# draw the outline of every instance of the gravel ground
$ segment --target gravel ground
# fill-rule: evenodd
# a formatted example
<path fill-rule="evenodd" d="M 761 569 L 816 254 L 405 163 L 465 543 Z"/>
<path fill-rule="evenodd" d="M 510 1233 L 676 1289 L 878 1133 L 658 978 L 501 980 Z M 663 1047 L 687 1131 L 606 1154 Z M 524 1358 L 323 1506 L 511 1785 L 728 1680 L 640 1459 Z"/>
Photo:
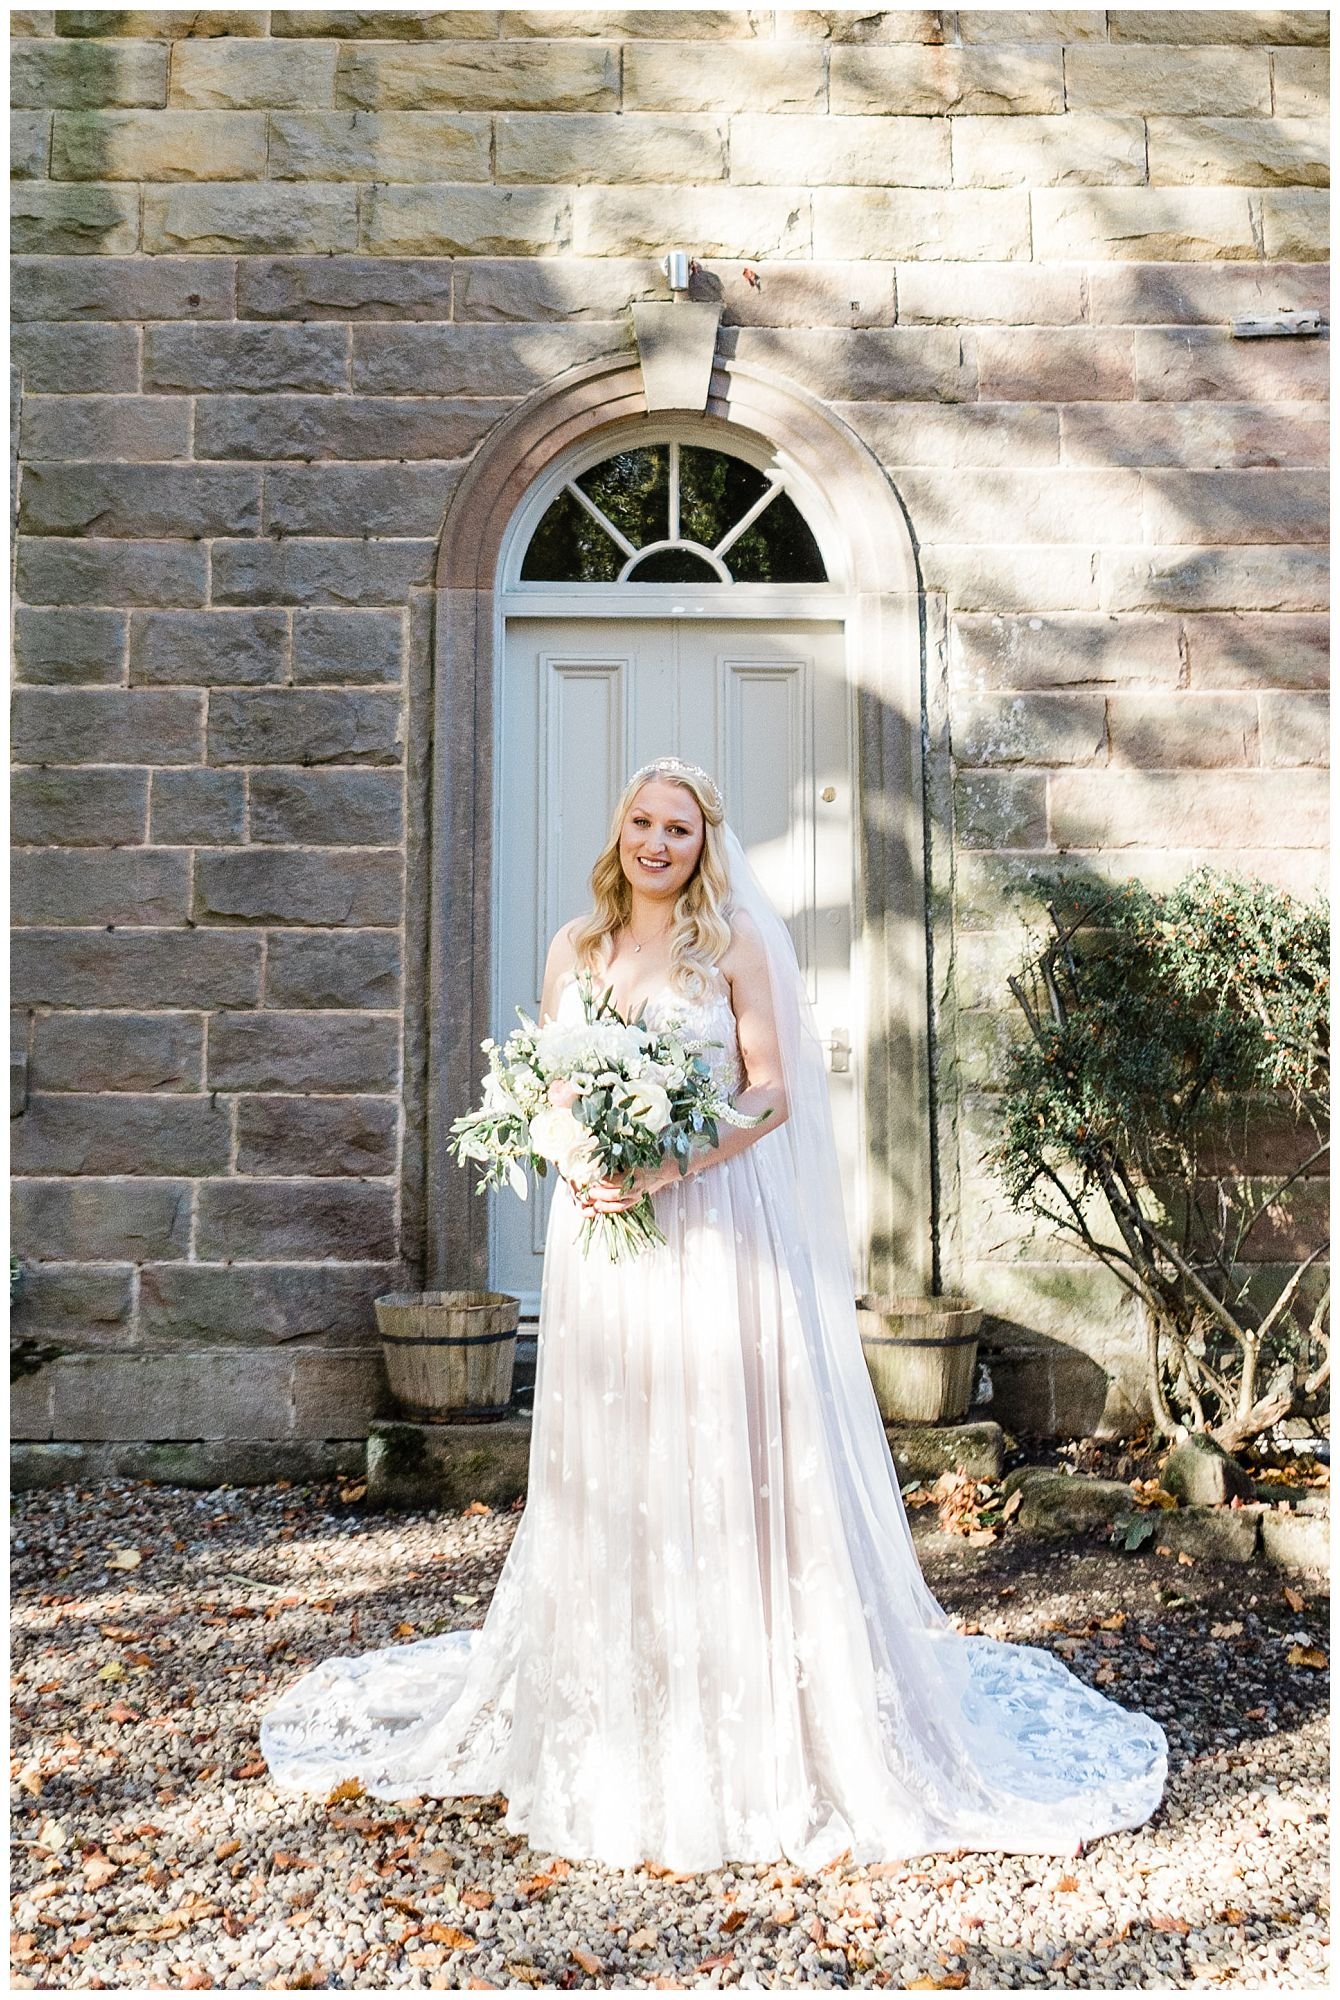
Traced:
<path fill-rule="evenodd" d="M 256 1710 L 315 1658 L 482 1620 L 516 1514 L 372 1515 L 334 1484 L 208 1492 L 113 1482 L 15 1497 L 11 1607 L 16 1828 L 12 1986 L 110 1988 L 805 1987 L 1159 1989 L 1207 1986 L 1323 1989 L 1327 1965 L 1325 1605 L 1320 1580 L 1080 1546 L 1045 1547 L 1014 1536 L 982 1550 L 917 1526 L 927 1573 L 942 1602 L 967 1625 L 1051 1647 L 1117 1698 L 1157 1715 L 1171 1735 L 1172 1771 L 1164 1805 L 1148 1827 L 1097 1842 L 1078 1860 L 971 1855 L 806 1876 L 784 1864 L 689 1877 L 561 1862 L 506 1833 L 501 1799 L 389 1804 L 276 1799 L 256 1750 Z"/>

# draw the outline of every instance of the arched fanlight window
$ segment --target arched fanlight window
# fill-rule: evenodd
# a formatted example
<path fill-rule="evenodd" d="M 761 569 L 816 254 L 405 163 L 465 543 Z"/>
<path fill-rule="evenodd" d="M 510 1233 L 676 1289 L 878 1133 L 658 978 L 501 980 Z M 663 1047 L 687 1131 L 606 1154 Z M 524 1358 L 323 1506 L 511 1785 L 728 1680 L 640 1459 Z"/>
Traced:
<path fill-rule="evenodd" d="M 671 441 L 619 451 L 571 479 L 545 512 L 526 549 L 519 576 L 526 582 L 614 582 L 672 584 L 827 582 L 827 575 L 817 543 L 776 471 L 765 473 L 744 460 L 718 450 Z"/>

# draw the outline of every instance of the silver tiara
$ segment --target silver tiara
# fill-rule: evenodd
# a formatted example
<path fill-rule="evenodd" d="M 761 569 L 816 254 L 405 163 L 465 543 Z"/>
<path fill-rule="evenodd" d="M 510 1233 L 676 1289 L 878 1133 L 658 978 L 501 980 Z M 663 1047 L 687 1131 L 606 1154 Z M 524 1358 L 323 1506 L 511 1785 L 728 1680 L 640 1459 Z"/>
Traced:
<path fill-rule="evenodd" d="M 634 775 L 634 783 L 659 774 L 669 777 L 688 776 L 697 781 L 706 795 L 714 811 L 719 813 L 724 810 L 722 796 L 714 780 L 701 766 L 687 762 L 677 757 L 663 757 L 655 760 L 641 767 Z"/>

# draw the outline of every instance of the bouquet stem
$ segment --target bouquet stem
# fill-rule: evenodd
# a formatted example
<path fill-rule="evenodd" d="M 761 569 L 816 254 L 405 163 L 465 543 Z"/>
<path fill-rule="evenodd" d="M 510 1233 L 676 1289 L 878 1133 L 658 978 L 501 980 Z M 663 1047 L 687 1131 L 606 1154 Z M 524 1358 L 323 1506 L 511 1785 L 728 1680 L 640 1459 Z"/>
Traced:
<path fill-rule="evenodd" d="M 583 1225 L 580 1244 L 584 1255 L 588 1252 L 594 1234 L 599 1232 L 603 1246 L 610 1261 L 616 1264 L 655 1245 L 663 1245 L 667 1240 L 656 1221 L 653 1204 L 650 1195 L 643 1195 L 634 1208 L 587 1218 Z"/>

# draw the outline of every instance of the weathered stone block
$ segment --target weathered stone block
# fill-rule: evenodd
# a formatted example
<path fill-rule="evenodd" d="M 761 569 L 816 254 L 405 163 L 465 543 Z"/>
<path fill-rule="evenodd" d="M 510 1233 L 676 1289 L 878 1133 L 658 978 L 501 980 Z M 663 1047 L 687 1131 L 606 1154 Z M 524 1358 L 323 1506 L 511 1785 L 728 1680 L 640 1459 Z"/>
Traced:
<path fill-rule="evenodd" d="M 202 1260 L 218 1258 L 275 1260 L 310 1259 L 357 1261 L 383 1260 L 395 1254 L 394 1192 L 391 1185 L 336 1181 L 312 1182 L 289 1178 L 278 1181 L 215 1180 L 204 1183 L 198 1191 L 197 1253 Z"/>
<path fill-rule="evenodd" d="M 355 521 L 367 536 L 438 537 L 448 502 L 461 476 L 464 464 L 339 465 L 329 461 L 313 467 L 279 467 L 266 473 L 265 524 L 267 531 L 279 535 L 342 536 Z"/>
<path fill-rule="evenodd" d="M 779 369 L 814 393 L 830 401 L 887 399 L 900 405 L 920 399 L 950 402 L 975 398 L 976 386 L 972 349 L 950 328 L 895 328 L 889 329 L 799 329 L 745 328 L 728 330 L 720 336 L 720 351 L 758 370 Z"/>
<path fill-rule="evenodd" d="M 207 1175 L 227 1172 L 230 1146 L 228 1109 L 202 1096 L 144 1095 L 121 1092 L 104 1095 L 31 1095 L 28 1111 L 11 1125 L 14 1171 L 20 1175 Z"/>
<path fill-rule="evenodd" d="M 18 848 L 11 859 L 11 917 L 17 925 L 149 925 L 181 923 L 186 916 L 190 876 L 189 857 L 173 850 L 125 848 L 94 852 L 79 848 Z"/>
<path fill-rule="evenodd" d="M 485 38 L 497 32 L 497 14 L 489 10 L 399 10 L 378 8 L 370 10 L 332 10 L 309 8 L 300 10 L 275 9 L 270 14 L 270 33 L 280 37 L 326 37 L 344 39 L 367 39 L 378 42 Z"/>
<path fill-rule="evenodd" d="M 466 456 L 509 406 L 505 401 L 486 398 L 460 399 L 389 397 L 216 396 L 197 405 L 196 455 L 209 459 L 452 459 Z"/>
<path fill-rule="evenodd" d="M 399 771 L 343 770 L 255 772 L 250 781 L 250 838 L 259 843 L 348 845 L 362 847 L 398 846 L 403 835 L 402 780 Z"/>
<path fill-rule="evenodd" d="M 256 1013 L 234 1012 L 219 1015 L 212 1023 L 208 1055 L 208 1085 L 211 1090 L 282 1091 L 336 1093 L 383 1092 L 395 1089 L 398 1079 L 398 1025 L 394 1017 L 334 1012 L 283 1012 L 268 1010 Z"/>
<path fill-rule="evenodd" d="M 954 619 L 950 643 L 955 682 L 971 690 L 1143 685 L 1177 687 L 1181 665 L 1178 622 L 1174 617 L 1136 616 L 1121 619 L 1084 616 L 1046 618 L 964 615 Z"/>
<path fill-rule="evenodd" d="M 900 1481 L 904 1485 L 910 1480 L 934 1481 L 943 1472 L 958 1472 L 980 1480 L 998 1480 L 1003 1469 L 1004 1441 L 1000 1425 L 989 1421 L 945 1426 L 886 1426 L 886 1433 Z"/>
<path fill-rule="evenodd" d="M 168 50 L 160 43 L 145 41 L 122 46 L 102 41 L 85 44 L 63 40 L 27 39 L 14 42 L 10 56 L 11 100 L 15 106 L 42 109 L 87 109 L 107 106 L 162 107 L 166 100 Z"/>
<path fill-rule="evenodd" d="M 146 390 L 205 391 L 284 391 L 317 392 L 348 388 L 347 336 L 342 328 L 327 326 L 188 326 L 147 327 L 144 338 L 144 386 Z"/>
<path fill-rule="evenodd" d="M 148 1354 L 89 1354 L 66 1357 L 57 1367 L 53 1384 L 53 1427 L 60 1437 L 72 1440 L 181 1439 L 287 1436 L 291 1419 L 291 1358 L 285 1354 L 215 1351 L 204 1368 L 199 1354 L 177 1351 Z"/>
<path fill-rule="evenodd" d="M 136 461 L 186 459 L 190 454 L 190 408 L 179 399 L 121 395 L 69 395 L 25 395 L 22 422 L 22 456 L 27 461 L 52 460 L 105 461 L 109 459 Z"/>
<path fill-rule="evenodd" d="M 1257 470 L 1236 471 L 1148 471 L 1142 479 L 1145 532 L 1156 543 L 1169 544 L 1190 539 L 1189 529 L 1203 542 L 1221 545 L 1325 542 L 1328 529 L 1328 487 L 1324 472 Z"/>
<path fill-rule="evenodd" d="M 1046 46 L 1034 38 L 1031 45 L 1011 48 L 971 47 L 922 47 L 908 48 L 836 47 L 831 54 L 829 110 L 843 116 L 854 114 L 933 116 L 937 114 L 1054 113 L 1067 109 L 1060 47 Z M 740 109 L 774 108 L 748 105 Z"/>
<path fill-rule="evenodd" d="M 293 618 L 293 678 L 295 683 L 349 685 L 399 682 L 402 670 L 403 628 L 401 616 L 391 613 L 353 611 L 299 612 Z M 399 480 L 413 479 L 419 468 L 397 468 Z M 298 478 L 306 475 L 273 475 L 273 478 Z"/>
<path fill-rule="evenodd" d="M 703 255 L 752 258 L 802 256 L 810 236 L 809 199 L 804 192 L 766 188 L 701 189 L 670 186 L 578 187 L 573 194 L 573 248 L 582 256 L 654 254 L 658 214 L 662 219 L 662 231 L 695 242 Z M 844 248 L 834 253 L 815 242 L 819 254 L 853 254 Z"/>
<path fill-rule="evenodd" d="M 14 613 L 14 663 L 20 679 L 43 686 L 121 682 L 126 656 L 126 614 L 122 612 L 87 612 L 83 610 L 42 610 L 21 603 Z"/>
<path fill-rule="evenodd" d="M 899 483 L 901 496 L 922 540 L 934 542 L 956 538 L 988 544 L 998 538 L 1002 519 L 1010 520 L 1010 543 L 1121 543 L 1138 541 L 1140 530 L 1140 476 L 1132 471 L 1019 470 L 1010 472 L 984 469 L 968 483 L 954 472 L 919 467 L 902 472 Z"/>
<path fill-rule="evenodd" d="M 897 316 L 900 324 L 940 323 L 956 327 L 998 324 L 1034 327 L 1077 324 L 1086 317 L 1079 272 L 1073 269 L 1051 268 L 1023 263 L 912 263 L 897 269 Z"/>
<path fill-rule="evenodd" d="M 452 318 L 460 322 L 500 322 L 523 327 L 556 320 L 566 326 L 589 320 L 611 322 L 622 318 L 630 301 L 665 299 L 664 274 L 649 268 L 644 259 L 562 256 L 460 260 L 454 275 Z M 808 297 L 814 299 L 823 290 L 842 291 L 846 304 L 840 323 L 850 323 L 850 302 L 876 289 L 889 308 L 881 318 L 892 319 L 892 273 L 886 270 L 877 286 L 867 272 L 865 285 L 849 286 L 855 267 L 840 267 L 834 279 L 831 265 L 816 274 L 811 266 L 764 265 L 758 291 L 743 281 L 729 286 L 722 314 L 729 324 L 747 300 L 773 299 L 774 289 L 790 280 L 806 279 Z M 809 313 L 802 313 L 797 323 L 808 324 Z M 784 305 L 782 323 L 791 323 Z"/>
<path fill-rule="evenodd" d="M 1276 546 L 1223 549 L 1167 548 L 1141 553 L 1102 553 L 1101 559 L 1103 602 L 1109 610 L 1152 609 L 1218 610 L 1223 609 L 1296 611 L 1323 609 L 1327 601 L 1327 564 L 1320 549 Z"/>
<path fill-rule="evenodd" d="M 185 41 L 173 50 L 169 104 L 190 109 L 291 108 L 316 107 L 333 104 L 336 50 L 332 44 L 288 43 L 269 39 L 254 43 L 228 39 Z"/>
<path fill-rule="evenodd" d="M 210 698 L 209 762 L 227 764 L 393 763 L 399 760 L 401 707 L 398 697 L 384 694 L 285 690 L 266 693 L 215 694 Z"/>
<path fill-rule="evenodd" d="M 139 245 L 139 200 L 137 192 L 113 187 L 20 181 L 11 188 L 11 246 L 15 252 L 34 254 L 114 254 L 134 251 Z"/>
<path fill-rule="evenodd" d="M 1022 775 L 974 771 L 960 777 L 955 787 L 954 828 L 956 844 L 971 849 L 1045 849 L 1048 841 L 1047 804 L 1047 781 L 1044 775 Z"/>
<path fill-rule="evenodd" d="M 355 390 L 396 395 L 406 393 L 476 396 L 528 395 L 570 368 L 611 353 L 634 352 L 630 326 L 597 322 L 570 328 L 536 327 L 406 325 L 353 330 L 353 383 Z"/>
<path fill-rule="evenodd" d="M 11 334 L 11 356 L 21 369 L 25 395 L 78 390 L 84 393 L 123 393 L 139 391 L 138 335 L 133 327 L 114 325 L 88 325 L 32 321 L 15 325 Z"/>
<path fill-rule="evenodd" d="M 952 732 L 955 761 L 962 767 L 1020 764 L 1039 766 L 1106 763 L 1105 698 L 1100 694 L 1076 693 L 982 695 L 959 703 Z"/>
<path fill-rule="evenodd" d="M 143 763 L 150 752 L 155 763 L 198 763 L 203 745 L 204 697 L 190 692 L 134 692 L 88 688 L 36 688 L 18 690 L 14 703 L 12 749 L 17 762 L 63 764 Z"/>
<path fill-rule="evenodd" d="M 1325 617 L 1303 615 L 1234 613 L 1191 616 L 1181 622 L 1192 688 L 1325 689 L 1328 684 L 1329 629 Z"/>
<path fill-rule="evenodd" d="M 1237 342 L 1226 329 L 1187 328 L 1170 331 L 1155 329 L 1138 330 L 1135 336 L 1137 393 L 1140 397 L 1180 402 L 1201 397 L 1221 397 L 1241 402 L 1263 403 L 1320 400 L 1327 394 L 1328 358 L 1325 342 L 1306 340 Z"/>
<path fill-rule="evenodd" d="M 80 1012 L 38 1015 L 33 1024 L 33 1085 L 39 1091 L 197 1091 L 203 1088 L 203 1016 L 197 1013 Z"/>
<path fill-rule="evenodd" d="M 46 1364 L 35 1372 L 22 1375 L 10 1383 L 9 1432 L 11 1443 L 10 1492 L 23 1490 L 22 1477 L 15 1465 L 15 1456 L 33 1448 L 30 1444 L 17 1441 L 48 1440 L 51 1435 L 52 1368 Z"/>
<path fill-rule="evenodd" d="M 1032 195 L 1034 254 L 1043 259 L 1102 259 L 1216 260 L 1257 257 L 1250 203 L 1245 191 L 1211 188 L 1113 188 L 1087 192 L 1064 189 L 1036 189 Z"/>
<path fill-rule="evenodd" d="M 487 40 L 469 43 L 393 47 L 347 45 L 340 49 L 334 103 L 352 108 L 474 111 L 528 109 L 577 112 L 619 109 L 619 57 L 616 48 L 549 41 L 539 44 Z M 643 108 L 625 83 L 627 108 Z"/>
<path fill-rule="evenodd" d="M 180 184 L 144 189 L 144 248 L 151 252 L 193 251 L 214 253 L 307 251 L 342 252 L 357 247 L 357 193 L 352 187 L 298 184 L 220 183 Z"/>
<path fill-rule="evenodd" d="M 47 111 L 14 111 L 10 117 L 10 144 L 11 178 L 16 179 L 41 179 L 47 176 L 49 163 L 52 117 Z"/>
<path fill-rule="evenodd" d="M 1270 60 L 1265 50 L 1246 52 L 1239 49 L 1182 49 L 1173 61 L 1163 49 L 1090 45 L 1066 51 L 1066 102 L 1069 109 L 1173 115 L 1269 116 L 1271 112 Z"/>
<path fill-rule="evenodd" d="M 85 462 L 73 465 L 40 463 L 25 466 L 19 526 L 28 534 L 199 538 L 225 534 L 257 534 L 260 529 L 260 473 L 222 468 Z"/>
<path fill-rule="evenodd" d="M 398 854 L 347 854 L 334 849 L 271 852 L 244 848 L 200 853 L 196 861 L 193 915 L 198 922 L 305 923 L 354 927 L 396 923 L 400 918 L 402 864 Z"/>
<path fill-rule="evenodd" d="M 834 410 L 861 437 L 898 482 L 904 467 L 1054 466 L 1058 461 L 1059 419 L 1057 409 L 1025 404 L 940 403 L 904 401 L 883 404 L 871 402 L 846 403 L 834 398 Z"/>
<path fill-rule="evenodd" d="M 402 605 L 412 588 L 430 583 L 437 545 L 429 541 L 398 540 L 352 541 L 296 538 L 290 541 L 214 542 L 212 560 L 213 598 L 219 604 L 375 605 Z"/>
<path fill-rule="evenodd" d="M 725 180 L 727 173 L 727 121 L 713 116 L 665 118 L 652 114 L 549 114 L 522 112 L 496 118 L 497 180 L 508 183 L 572 184 L 582 182 L 646 181 L 702 183 Z M 484 174 L 418 173 L 397 178 L 447 180 L 488 178 L 486 145 Z M 736 180 L 754 180 L 761 176 L 737 170 Z"/>
<path fill-rule="evenodd" d="M 1249 1499 L 1255 1496 L 1253 1481 L 1246 1471 L 1206 1433 L 1194 1433 L 1170 1450 L 1159 1475 L 1160 1486 L 1181 1502 L 1193 1506 L 1217 1506 L 1226 1504 L 1234 1498 Z"/>
<path fill-rule="evenodd" d="M 422 254 L 519 256 L 541 254 L 569 241 L 572 233 L 570 198 L 566 190 L 462 185 L 373 185 L 362 199 L 361 248 L 393 255 Z"/>
<path fill-rule="evenodd" d="M 45 847 L 56 845 L 110 847 L 144 841 L 149 772 L 129 769 L 17 769 L 11 773 L 11 832 L 15 844 Z"/>
<path fill-rule="evenodd" d="M 141 1278 L 141 1326 L 147 1340 L 199 1340 L 211 1347 L 220 1341 L 237 1340 L 258 1347 L 299 1339 L 316 1342 L 376 1342 L 373 1298 L 396 1286 L 395 1266 L 300 1265 L 172 1265 L 145 1268 Z"/>
<path fill-rule="evenodd" d="M 724 41 L 753 39 L 769 33 L 769 16 L 751 9 L 673 9 L 664 12 L 648 8 L 625 10 L 602 9 L 546 10 L 509 10 L 485 17 L 491 25 L 496 22 L 504 36 L 539 37 L 588 37 L 606 40 L 653 40 Z M 881 34 L 876 20 L 866 17 L 867 31 L 879 39 L 919 39 L 915 32 Z M 796 14 L 781 18 L 800 23 L 822 20 L 827 17 Z M 909 22 L 931 17 L 908 14 Z M 780 18 L 775 31 L 780 37 L 783 25 Z"/>
<path fill-rule="evenodd" d="M 1007 1498 L 1017 1491 L 1023 1496 L 1014 1521 L 1019 1532 L 1045 1538 L 1058 1538 L 1086 1532 L 1113 1522 L 1136 1510 L 1130 1486 L 1118 1481 L 1080 1477 L 1047 1468 L 1026 1465 L 1011 1472 L 1004 1483 Z"/>
<path fill-rule="evenodd" d="M 332 1099 L 297 1096 L 242 1097 L 238 1104 L 238 1173 L 265 1176 L 386 1176 L 395 1172 L 397 1163 L 398 1107 L 393 1098 L 355 1097 Z"/>
<path fill-rule="evenodd" d="M 1088 272 L 1089 308 L 1095 322 L 1154 326 L 1224 324 L 1220 339 L 1227 337 L 1227 323 L 1238 314 L 1266 314 L 1284 303 L 1294 306 L 1324 306 L 1327 296 L 1327 274 L 1312 263 L 1279 266 L 1245 262 L 1219 264 L 1097 264 Z M 1262 400 L 1249 391 L 1245 400 Z M 1281 344 L 1256 342 L 1257 347 Z"/>
<path fill-rule="evenodd" d="M 414 111 L 380 113 L 335 111 L 326 113 L 275 113 L 270 122 L 270 176 L 282 180 L 486 183 L 491 178 L 489 118 Z M 500 171 L 499 178 L 520 178 Z"/>
<path fill-rule="evenodd" d="M 134 685 L 250 685 L 280 681 L 285 677 L 288 649 L 288 622 L 283 612 L 214 610 L 202 612 L 137 612 L 132 616 L 129 646 L 129 677 Z"/>
<path fill-rule="evenodd" d="M 56 17 L 56 32 L 61 36 L 172 40 L 194 36 L 261 37 L 267 33 L 266 11 L 218 8 L 207 10 L 99 10 L 60 9 Z"/>
<path fill-rule="evenodd" d="M 133 1316 L 133 1273 L 130 1265 L 94 1267 L 81 1263 L 67 1266 L 34 1264 L 26 1267 L 11 1326 L 16 1337 L 32 1336 L 57 1340 L 103 1342 L 125 1336 Z M 24 1255 L 22 1244 L 16 1244 L 17 1254 Z"/>
<path fill-rule="evenodd" d="M 1161 1514 L 1154 1542 L 1199 1560 L 1246 1562 L 1256 1555 L 1258 1543 L 1258 1519 L 1254 1511 L 1245 1508 L 1238 1510 L 1208 1506 L 1188 1506 Z"/>
<path fill-rule="evenodd" d="M 209 934 L 186 930 L 128 934 L 46 931 L 21 932 L 13 941 L 11 959 L 11 1000 L 17 1005 L 67 1007 L 141 1006 L 149 995 L 156 1006 L 256 1007 L 260 1002 L 262 940 L 255 936 Z"/>
<path fill-rule="evenodd" d="M 1150 184 L 1220 185 L 1225 183 L 1271 187 L 1326 187 L 1330 176 L 1326 125 L 1321 119 L 1150 118 L 1148 122 Z"/>
<path fill-rule="evenodd" d="M 1326 836 L 1325 777 L 1305 772 L 1222 771 L 1215 774 L 1113 770 L 1055 773 L 1049 782 L 1052 835 L 1057 845 L 1066 848 L 1237 849 L 1324 846 Z"/>
<path fill-rule="evenodd" d="M 241 773 L 203 769 L 154 771 L 152 783 L 150 837 L 157 844 L 190 846 L 211 845 L 242 840 L 246 834 L 246 783 Z"/>
<path fill-rule="evenodd" d="M 344 1438 L 365 1440 L 371 1422 L 394 1413 L 396 1406 L 389 1390 L 382 1353 L 378 1348 L 362 1346 L 348 1352 L 302 1349 L 294 1353 L 294 1432 L 300 1438 Z"/>
<path fill-rule="evenodd" d="M 1060 546 L 1031 548 L 1005 547 L 994 541 L 991 545 L 946 543 L 942 545 L 923 545 L 919 552 L 925 589 L 945 592 L 951 611 L 1040 612 L 1097 609 L 1099 602 L 1099 556 L 1089 548 Z"/>
<path fill-rule="evenodd" d="M 53 177 L 69 181 L 223 181 L 265 178 L 267 150 L 266 121 L 262 113 L 191 112 L 126 110 L 101 112 L 56 112 L 52 144 Z"/>
<path fill-rule="evenodd" d="M 1262 198 L 1265 257 L 1270 260 L 1326 261 L 1329 255 L 1329 196 L 1321 190 L 1268 191 Z"/>
<path fill-rule="evenodd" d="M 1096 184 L 1106 186 L 1145 182 L 1145 131 L 1142 119 L 1073 112 L 1063 117 L 960 117 L 953 120 L 954 185 L 988 187 Z"/>
<path fill-rule="evenodd" d="M 12 312 L 15 319 L 27 321 L 63 320 L 128 321 L 175 318 L 228 319 L 233 318 L 233 265 L 218 259 L 45 257 L 20 260 L 12 266 Z"/>
<path fill-rule="evenodd" d="M 1330 1567 L 1330 1520 L 1324 1516 L 1308 1516 L 1268 1507 L 1260 1512 L 1260 1535 L 1261 1551 L 1266 1561 L 1278 1567 L 1294 1571 L 1312 1571 L 1326 1573 Z"/>
<path fill-rule="evenodd" d="M 1321 44 L 1327 40 L 1326 10 L 1223 10 L 1159 9 L 1119 9 L 1109 17 L 1111 39 L 1116 42 L 1253 45 L 1283 43 Z"/>
<path fill-rule="evenodd" d="M 839 119 L 798 115 L 788 121 L 780 148 L 775 119 L 744 114 L 730 121 L 730 177 L 736 184 L 946 186 L 951 182 L 948 124 L 928 118 L 858 117 Z M 660 180 L 710 178 L 707 174 L 653 172 L 657 150 L 653 149 L 645 172 L 635 177 Z M 548 177 L 557 180 L 564 177 L 556 171 Z"/>
<path fill-rule="evenodd" d="M 134 1182 L 87 1180 L 17 1180 L 14 1185 L 13 1231 L 26 1257 L 101 1262 L 183 1257 L 189 1254 L 191 1195 L 190 1184 L 177 1181 Z"/>
<path fill-rule="evenodd" d="M 42 37 L 51 36 L 55 31 L 54 9 L 28 9 L 16 8 L 9 11 L 9 29 L 11 37 L 37 36 Z"/>
<path fill-rule="evenodd" d="M 368 1437 L 366 1461 L 369 1503 L 384 1509 L 461 1508 L 478 1499 L 492 1506 L 506 1506 L 527 1490 L 532 1422 L 529 1412 L 484 1425 L 421 1425 L 384 1417 L 373 1420 Z"/>
<path fill-rule="evenodd" d="M 332 932 L 276 931 L 269 933 L 265 998 L 267 1008 L 330 1008 L 393 1009 L 400 1001 L 400 948 L 398 936 L 390 932 Z"/>
<path fill-rule="evenodd" d="M 452 261 L 417 258 L 399 260 L 360 257 L 324 258 L 257 258 L 243 259 L 238 265 L 238 313 L 247 319 L 447 319 L 451 317 Z"/>
<path fill-rule="evenodd" d="M 1329 700 L 1325 694 L 1264 693 L 1260 696 L 1261 748 L 1262 763 L 1272 767 L 1329 766 Z"/>
<path fill-rule="evenodd" d="M 1187 404 L 1140 402 L 1121 404 L 1075 403 L 1060 411 L 1062 461 L 1087 464 L 1239 469 L 1278 466 L 1321 466 L 1329 459 L 1328 429 L 1322 404 L 1230 404 L 1207 400 Z"/>
<path fill-rule="evenodd" d="M 1276 115 L 1282 118 L 1326 116 L 1329 108 L 1329 52 L 1321 49 L 1279 48 L 1272 53 L 1272 61 Z"/>
<path fill-rule="evenodd" d="M 989 11 L 975 9 L 962 11 L 958 15 L 959 34 L 965 44 L 983 42 L 1030 42 L 1040 40 L 1056 40 L 1068 45 L 1076 41 L 1107 40 L 1107 14 L 1100 10 L 1074 10 L 1070 9 L 1018 10 L 1000 8 Z"/>
<path fill-rule="evenodd" d="M 1132 397 L 1134 386 L 1133 334 L 1124 330 L 1058 329 L 1052 326 L 1044 330 L 983 328 L 975 337 L 982 400 L 1010 402 L 1096 400 Z"/>
<path fill-rule="evenodd" d="M 951 190 L 942 193 L 901 190 L 819 188 L 813 195 L 815 253 L 821 257 L 975 260 L 1027 259 L 1030 255 L 1029 194 L 1010 191 Z"/>

